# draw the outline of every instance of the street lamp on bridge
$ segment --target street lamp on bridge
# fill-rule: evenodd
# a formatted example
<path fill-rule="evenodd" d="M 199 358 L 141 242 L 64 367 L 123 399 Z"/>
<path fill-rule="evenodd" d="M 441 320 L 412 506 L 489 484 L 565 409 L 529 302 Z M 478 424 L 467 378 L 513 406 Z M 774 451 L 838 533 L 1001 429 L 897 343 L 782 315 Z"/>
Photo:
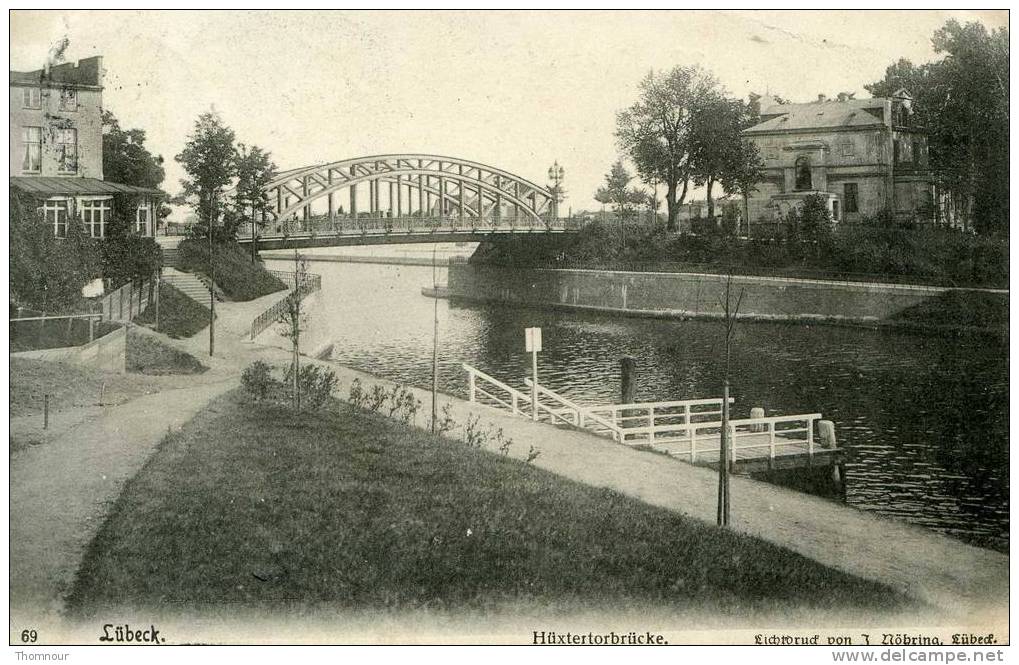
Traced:
<path fill-rule="evenodd" d="M 564 168 L 558 164 L 557 159 L 548 171 L 549 191 L 552 195 L 552 207 L 551 211 L 553 220 L 558 218 L 558 204 L 563 201 L 565 192 L 562 186 L 564 180 L 565 174 Z"/>

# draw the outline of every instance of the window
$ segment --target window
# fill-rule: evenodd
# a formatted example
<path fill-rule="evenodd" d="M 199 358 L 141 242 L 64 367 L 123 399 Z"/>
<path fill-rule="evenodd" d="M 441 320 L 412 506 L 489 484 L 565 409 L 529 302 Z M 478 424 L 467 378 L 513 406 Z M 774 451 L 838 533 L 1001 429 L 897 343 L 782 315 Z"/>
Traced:
<path fill-rule="evenodd" d="M 842 156 L 854 156 L 854 147 L 852 142 L 845 142 L 841 144 L 841 152 Z"/>
<path fill-rule="evenodd" d="M 137 207 L 135 226 L 135 232 L 140 235 L 148 235 L 148 226 L 150 219 L 151 208 L 146 203 Z"/>
<path fill-rule="evenodd" d="M 912 142 L 912 161 L 916 167 L 920 167 L 922 164 L 922 142 L 918 139 L 914 139 Z"/>
<path fill-rule="evenodd" d="M 778 159 L 778 150 L 776 145 L 766 145 L 765 148 L 765 158 L 771 160 Z"/>
<path fill-rule="evenodd" d="M 844 183 L 844 193 L 843 197 L 844 201 L 844 213 L 858 213 L 858 183 Z"/>
<path fill-rule="evenodd" d="M 107 218 L 111 209 L 109 199 L 92 199 L 90 200 L 83 200 L 80 205 L 82 220 L 89 235 L 94 238 L 100 238 L 105 237 L 105 229 Z"/>
<path fill-rule="evenodd" d="M 73 173 L 77 171 L 77 130 L 73 128 L 67 129 L 59 129 L 55 130 L 55 145 L 59 171 L 67 173 Z"/>
<path fill-rule="evenodd" d="M 840 202 L 837 200 L 832 200 L 832 215 L 833 221 L 840 221 Z"/>
<path fill-rule="evenodd" d="M 36 87 L 27 87 L 23 89 L 23 104 L 24 108 L 38 109 L 41 108 L 41 89 Z"/>
<path fill-rule="evenodd" d="M 44 218 L 47 224 L 51 224 L 54 232 L 54 236 L 58 238 L 65 238 L 67 234 L 68 212 L 68 202 L 65 200 L 49 200 L 44 203 Z"/>
<path fill-rule="evenodd" d="M 22 132 L 23 154 L 22 170 L 26 172 L 41 172 L 41 148 L 42 128 L 38 127 L 23 127 Z"/>
<path fill-rule="evenodd" d="M 67 111 L 77 111 L 78 107 L 77 96 L 77 91 L 72 88 L 66 88 L 61 90 L 60 103 L 60 110 Z"/>
<path fill-rule="evenodd" d="M 795 160 L 795 188 L 798 190 L 808 190 L 812 189 L 811 169 L 809 157 L 801 156 Z"/>
<path fill-rule="evenodd" d="M 900 141 L 896 138 L 893 142 L 893 163 L 896 164 L 900 163 L 901 155 L 901 148 Z"/>

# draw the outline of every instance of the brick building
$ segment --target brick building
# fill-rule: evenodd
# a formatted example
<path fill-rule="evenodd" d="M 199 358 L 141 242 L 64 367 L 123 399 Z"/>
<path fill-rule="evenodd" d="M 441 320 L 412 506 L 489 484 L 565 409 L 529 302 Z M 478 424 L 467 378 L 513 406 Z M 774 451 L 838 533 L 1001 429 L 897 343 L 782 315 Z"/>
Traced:
<path fill-rule="evenodd" d="M 933 182 L 928 171 L 926 136 L 913 122 L 912 99 L 907 91 L 899 90 L 890 98 L 855 99 L 843 93 L 835 100 L 828 100 L 822 95 L 812 103 L 780 104 L 771 97 L 754 97 L 760 108 L 760 123 L 743 131 L 744 135 L 758 147 L 765 166 L 765 177 L 748 201 L 750 223 L 777 222 L 793 207 L 798 207 L 806 195 L 819 194 L 826 200 L 836 222 L 855 223 L 887 210 L 898 217 L 929 218 L 934 212 Z"/>
<path fill-rule="evenodd" d="M 115 196 L 121 194 L 131 195 L 139 202 L 133 216 L 135 233 L 148 236 L 154 235 L 158 200 L 165 197 L 162 191 L 103 181 L 102 143 L 102 58 L 97 56 L 74 63 L 59 64 L 28 72 L 10 71 L 10 184 L 12 188 L 27 194 L 38 200 L 45 219 L 59 238 L 66 234 L 68 219 L 81 218 L 86 232 L 97 239 L 105 236 Z"/>

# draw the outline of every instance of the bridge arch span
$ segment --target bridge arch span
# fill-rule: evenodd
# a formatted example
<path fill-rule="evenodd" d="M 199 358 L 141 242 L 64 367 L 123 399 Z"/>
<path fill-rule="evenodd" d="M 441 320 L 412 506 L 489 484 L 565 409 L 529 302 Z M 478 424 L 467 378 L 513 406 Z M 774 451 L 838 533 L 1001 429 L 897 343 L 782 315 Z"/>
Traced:
<path fill-rule="evenodd" d="M 553 192 L 531 181 L 501 169 L 469 160 L 439 155 L 409 153 L 361 157 L 283 171 L 264 188 L 269 197 L 272 217 L 286 219 L 298 213 L 305 219 L 311 216 L 311 204 L 325 198 L 330 219 L 336 215 L 335 196 L 346 196 L 347 214 L 356 218 L 367 212 L 369 217 L 444 216 L 451 214 L 483 220 L 505 218 L 548 220 L 558 218 L 558 202 Z M 362 184 L 368 184 L 365 200 Z"/>

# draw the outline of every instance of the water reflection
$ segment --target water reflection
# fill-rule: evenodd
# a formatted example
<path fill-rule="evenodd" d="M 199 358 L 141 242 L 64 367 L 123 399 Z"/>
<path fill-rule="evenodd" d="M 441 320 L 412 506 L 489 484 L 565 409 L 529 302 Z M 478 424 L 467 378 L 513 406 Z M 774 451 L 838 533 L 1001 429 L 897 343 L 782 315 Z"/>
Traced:
<path fill-rule="evenodd" d="M 984 337 L 927 338 L 914 334 L 846 328 L 755 323 L 739 325 L 734 339 L 732 388 L 736 417 L 749 415 L 751 406 L 763 406 L 768 414 L 818 412 L 835 422 L 840 443 L 847 451 L 847 503 L 911 522 L 984 546 L 1008 550 L 1008 342 Z M 491 306 L 459 306 L 440 301 L 440 383 L 442 390 L 463 395 L 466 381 L 459 363 L 466 362 L 519 387 L 530 368 L 523 346 L 523 328 L 542 326 L 544 350 L 540 357 L 541 381 L 580 403 L 604 403 L 619 400 L 619 359 L 624 354 L 638 358 L 637 397 L 646 401 L 719 395 L 722 365 L 720 324 L 714 322 L 653 320 Z M 312 270 L 323 274 L 322 308 L 312 313 L 312 327 L 335 342 L 334 358 L 341 363 L 423 387 L 430 387 L 433 301 L 420 294 L 420 288 L 431 283 L 432 268 L 357 264 L 314 263 Z"/>

